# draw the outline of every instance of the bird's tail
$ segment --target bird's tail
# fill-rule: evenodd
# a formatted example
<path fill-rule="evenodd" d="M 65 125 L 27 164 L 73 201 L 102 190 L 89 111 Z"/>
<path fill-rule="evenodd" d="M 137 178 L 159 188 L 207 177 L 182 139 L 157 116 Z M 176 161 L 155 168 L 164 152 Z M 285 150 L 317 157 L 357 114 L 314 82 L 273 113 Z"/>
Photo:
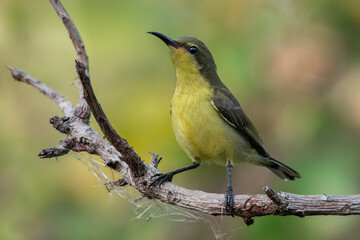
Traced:
<path fill-rule="evenodd" d="M 264 162 L 263 161 L 263 166 L 267 167 L 269 170 L 284 180 L 295 180 L 295 178 L 301 178 L 300 174 L 296 171 L 282 163 L 270 157 L 266 159 L 266 163 Z"/>

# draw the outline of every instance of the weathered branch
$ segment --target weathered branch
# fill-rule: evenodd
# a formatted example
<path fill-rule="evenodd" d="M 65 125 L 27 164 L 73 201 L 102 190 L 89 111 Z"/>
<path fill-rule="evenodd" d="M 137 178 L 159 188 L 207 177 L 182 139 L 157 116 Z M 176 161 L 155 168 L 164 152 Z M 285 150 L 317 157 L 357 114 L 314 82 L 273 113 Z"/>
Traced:
<path fill-rule="evenodd" d="M 125 162 L 130 168 L 135 176 L 144 176 L 145 166 L 143 162 L 139 156 L 127 142 L 127 141 L 117 134 L 115 130 L 110 123 L 102 108 L 97 99 L 92 88 L 90 80 L 86 73 L 84 65 L 80 62 L 76 62 L 76 68 L 77 72 L 85 91 L 84 96 L 87 101 L 94 116 L 101 129 L 105 136 L 112 144 L 122 155 L 121 160 Z"/>
<path fill-rule="evenodd" d="M 161 187 L 149 186 L 151 176 L 158 171 L 157 166 L 161 158 L 154 153 L 150 165 L 143 162 L 127 141 L 117 134 L 98 102 L 92 88 L 88 73 L 88 64 L 84 46 L 77 30 L 59 0 L 49 0 L 66 27 L 77 51 L 78 59 L 76 63 L 76 69 L 83 88 L 80 88 L 80 92 L 86 100 L 103 133 L 110 142 L 105 141 L 101 135 L 89 126 L 87 121 L 83 114 L 77 114 L 73 107 L 65 98 L 49 87 L 33 78 L 23 71 L 8 67 L 11 71 L 13 77 L 17 80 L 30 84 L 38 89 L 56 103 L 59 108 L 64 112 L 65 117 L 53 117 L 50 122 L 60 132 L 66 134 L 66 138 L 56 147 L 45 149 L 38 156 L 43 157 L 55 157 L 65 154 L 70 150 L 79 151 L 86 151 L 100 156 L 107 166 L 119 172 L 124 177 L 112 186 L 119 187 L 129 184 L 140 192 L 143 196 L 204 213 L 214 215 L 232 215 L 242 217 L 247 225 L 253 224 L 253 217 L 269 215 L 295 215 L 301 217 L 316 215 L 347 215 L 360 214 L 360 195 L 335 196 L 329 195 L 300 195 L 282 192 L 276 193 L 268 187 L 263 188 L 266 194 L 250 195 L 235 195 L 234 213 L 225 212 L 224 205 L 224 194 L 209 193 L 186 189 L 171 183 L 165 183 Z"/>
<path fill-rule="evenodd" d="M 74 110 L 74 108 L 72 104 L 68 101 L 60 94 L 55 90 L 43 83 L 37 80 L 32 77 L 27 73 L 21 70 L 13 68 L 9 66 L 6 67 L 11 71 L 12 75 L 13 78 L 18 81 L 26 83 L 36 88 L 37 89 L 43 94 L 52 100 L 66 116 L 69 116 L 73 114 Z"/>
<path fill-rule="evenodd" d="M 84 64 L 86 73 L 89 74 L 89 62 L 88 57 L 85 50 L 85 46 L 78 31 L 69 15 L 60 1 L 54 0 L 49 0 L 57 14 L 63 23 L 67 30 L 70 38 L 76 51 L 77 56 L 77 60 L 83 64 Z M 79 87 L 79 101 L 75 109 L 75 116 L 79 117 L 85 120 L 89 120 L 91 114 L 87 103 L 84 97 L 84 92 L 83 87 L 81 84 Z"/>

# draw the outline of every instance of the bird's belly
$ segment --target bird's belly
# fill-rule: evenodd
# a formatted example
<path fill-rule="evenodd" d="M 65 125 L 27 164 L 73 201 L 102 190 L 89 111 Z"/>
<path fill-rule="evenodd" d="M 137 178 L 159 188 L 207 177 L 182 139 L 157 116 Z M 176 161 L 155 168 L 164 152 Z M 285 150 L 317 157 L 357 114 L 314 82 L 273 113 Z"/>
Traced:
<path fill-rule="evenodd" d="M 184 94 L 176 96 L 175 93 L 172 103 L 172 125 L 177 140 L 186 153 L 191 157 L 193 161 L 199 162 L 203 160 L 212 160 L 219 164 L 225 164 L 228 160 L 233 161 L 236 159 L 245 159 L 246 157 L 245 151 L 240 149 L 247 144 L 236 131 L 236 130 L 225 122 L 211 104 L 210 99 L 210 93 L 206 94 L 199 92 L 196 96 Z"/>

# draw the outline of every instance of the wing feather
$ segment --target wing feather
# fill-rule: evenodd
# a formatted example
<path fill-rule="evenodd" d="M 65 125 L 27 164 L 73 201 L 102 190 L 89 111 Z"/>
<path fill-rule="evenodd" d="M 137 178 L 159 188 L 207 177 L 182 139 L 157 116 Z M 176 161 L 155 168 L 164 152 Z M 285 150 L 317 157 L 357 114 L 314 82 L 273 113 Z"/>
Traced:
<path fill-rule="evenodd" d="M 256 149 L 259 154 L 265 157 L 269 157 L 269 154 L 265 150 L 262 142 L 257 131 L 251 122 L 242 109 L 240 105 L 236 99 L 229 90 L 225 87 L 215 87 L 213 90 L 213 94 L 211 99 L 211 103 L 213 106 L 219 113 L 226 123 L 235 128 L 244 138 L 248 140 L 251 146 Z"/>

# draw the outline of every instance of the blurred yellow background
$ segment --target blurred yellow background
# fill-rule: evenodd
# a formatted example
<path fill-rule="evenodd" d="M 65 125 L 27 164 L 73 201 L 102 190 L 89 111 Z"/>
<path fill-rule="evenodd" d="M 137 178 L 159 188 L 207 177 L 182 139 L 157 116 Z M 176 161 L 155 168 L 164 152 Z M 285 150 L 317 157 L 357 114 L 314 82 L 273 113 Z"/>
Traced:
<path fill-rule="evenodd" d="M 269 185 L 276 191 L 284 191 L 302 194 L 358 194 L 360 185 L 360 2 L 355 0 L 335 1 L 308 0 L 300 1 L 290 0 L 276 1 L 254 0 L 196 1 L 141 0 L 107 1 L 62 1 L 79 30 L 89 56 L 93 87 L 110 120 L 121 135 L 127 139 L 144 160 L 150 160 L 149 150 L 164 156 L 159 170 L 166 171 L 187 165 L 191 162 L 178 145 L 172 132 L 169 113 L 169 106 L 174 87 L 174 72 L 166 46 L 146 31 L 157 31 L 174 38 L 182 36 L 194 36 L 205 42 L 214 55 L 220 77 L 232 91 L 259 131 L 267 149 L 276 158 L 300 172 L 303 178 L 292 182 L 284 182 L 264 169 L 246 164 L 234 168 L 234 190 L 236 194 L 246 193 L 253 194 L 262 193 L 262 187 Z M 214 239 L 213 232 L 202 223 L 171 222 L 165 217 L 149 220 L 132 220 L 136 215 L 127 201 L 116 197 L 111 197 L 90 171 L 71 154 L 57 159 L 40 159 L 36 156 L 42 149 L 54 146 L 64 137 L 49 125 L 49 117 L 62 114 L 54 104 L 32 87 L 13 81 L 5 65 L 23 69 L 39 80 L 54 88 L 75 104 L 79 95 L 74 82 L 76 75 L 74 67 L 75 51 L 64 27 L 48 1 L 1 0 L 0 6 L 0 239 L 175 239 Z M 241 219 L 228 217 L 218 218 L 227 234 L 235 239 L 356 239 L 360 234 L 360 216 L 341 217 L 323 216 L 301 218 L 269 216 L 255 219 L 255 224 L 247 228 Z M 196 170 L 181 174 L 173 179 L 175 183 L 188 188 L 223 193 L 226 187 L 226 168 L 205 164 Z M 92 119 L 92 126 L 98 128 Z"/>

